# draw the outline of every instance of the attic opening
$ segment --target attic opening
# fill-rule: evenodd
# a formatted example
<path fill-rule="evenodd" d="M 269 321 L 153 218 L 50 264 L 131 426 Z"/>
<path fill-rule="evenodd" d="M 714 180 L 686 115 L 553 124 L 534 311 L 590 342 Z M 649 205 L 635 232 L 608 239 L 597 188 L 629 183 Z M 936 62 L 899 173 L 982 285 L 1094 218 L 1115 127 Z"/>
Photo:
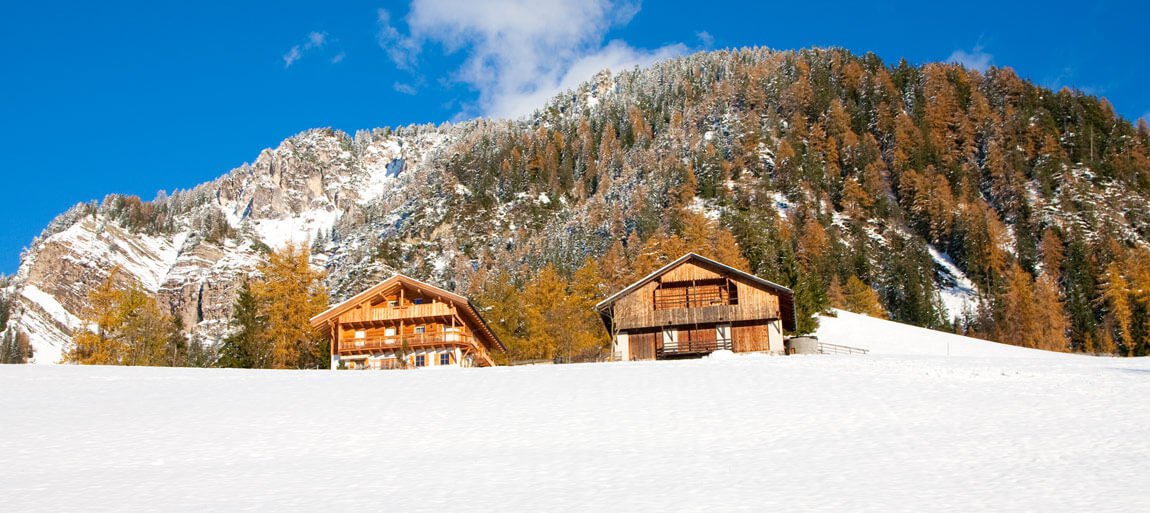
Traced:
<path fill-rule="evenodd" d="M 654 291 L 654 304 L 656 310 L 663 310 L 693 308 L 721 305 L 738 305 L 738 289 L 734 282 L 725 277 L 711 279 L 673 282 L 660 282 Z"/>

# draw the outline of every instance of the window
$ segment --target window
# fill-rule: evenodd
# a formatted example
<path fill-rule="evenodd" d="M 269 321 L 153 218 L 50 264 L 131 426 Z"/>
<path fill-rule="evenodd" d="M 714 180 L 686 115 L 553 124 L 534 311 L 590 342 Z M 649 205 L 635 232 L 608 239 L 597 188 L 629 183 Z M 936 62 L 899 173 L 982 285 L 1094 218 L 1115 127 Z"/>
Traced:
<path fill-rule="evenodd" d="M 388 302 L 388 306 L 392 308 L 394 308 L 398 306 L 398 301 L 394 300 L 389 300 Z"/>
<path fill-rule="evenodd" d="M 716 326 L 716 343 L 717 349 L 731 349 L 730 325 L 726 324 L 721 324 Z"/>
<path fill-rule="evenodd" d="M 737 305 L 737 288 L 734 283 L 724 279 L 709 279 L 686 282 L 661 283 L 654 291 L 654 301 L 656 310 L 696 308 L 720 305 Z"/>
<path fill-rule="evenodd" d="M 366 338 L 366 332 L 364 331 L 355 331 L 355 338 L 358 339 L 362 339 Z"/>
<path fill-rule="evenodd" d="M 426 366 L 427 360 L 426 362 L 426 357 L 423 353 L 415 356 L 415 367 L 422 367 Z"/>
<path fill-rule="evenodd" d="M 674 352 L 678 350 L 678 330 L 671 328 L 664 328 L 662 332 L 663 336 L 663 346 L 665 351 Z"/>
<path fill-rule="evenodd" d="M 451 353 L 447 352 L 440 353 L 439 365 L 444 366 L 451 365 Z"/>
<path fill-rule="evenodd" d="M 415 327 L 415 329 L 414 333 L 418 334 L 422 334 L 426 333 L 426 326 L 424 325 L 420 325 Z"/>

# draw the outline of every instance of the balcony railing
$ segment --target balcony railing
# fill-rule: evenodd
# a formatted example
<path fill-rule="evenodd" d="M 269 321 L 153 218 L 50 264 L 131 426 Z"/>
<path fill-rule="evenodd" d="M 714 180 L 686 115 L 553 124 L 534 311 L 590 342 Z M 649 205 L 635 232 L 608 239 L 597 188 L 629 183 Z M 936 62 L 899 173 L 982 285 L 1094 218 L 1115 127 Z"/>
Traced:
<path fill-rule="evenodd" d="M 432 334 L 419 334 L 402 336 L 357 338 L 353 339 L 344 339 L 340 341 L 338 348 L 339 354 L 359 354 L 380 351 L 389 351 L 398 350 L 403 348 L 414 349 L 432 346 L 474 346 L 476 342 L 472 336 L 459 333 L 436 333 Z"/>
<path fill-rule="evenodd" d="M 657 349 L 656 354 L 656 358 L 662 358 L 668 356 L 698 354 L 704 354 L 713 352 L 717 350 L 729 350 L 733 347 L 730 339 L 723 340 L 681 340 L 676 343 L 670 344 L 665 343 L 663 347 Z"/>
<path fill-rule="evenodd" d="M 381 307 L 352 310 L 340 316 L 340 322 L 349 323 L 358 323 L 432 317 L 448 317 L 454 314 L 451 305 L 444 303 L 429 303 L 425 304 L 415 304 L 402 307 Z"/>

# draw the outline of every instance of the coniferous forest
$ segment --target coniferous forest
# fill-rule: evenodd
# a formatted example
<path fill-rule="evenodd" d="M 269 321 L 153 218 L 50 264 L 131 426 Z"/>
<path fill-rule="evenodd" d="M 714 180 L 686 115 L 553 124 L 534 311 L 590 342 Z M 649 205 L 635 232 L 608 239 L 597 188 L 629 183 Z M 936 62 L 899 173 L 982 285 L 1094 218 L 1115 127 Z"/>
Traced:
<path fill-rule="evenodd" d="M 1123 120 L 1106 100 L 1068 89 L 1053 91 L 1033 84 L 1004 67 L 977 72 L 952 64 L 909 65 L 830 48 L 792 52 L 745 49 L 697 54 L 614 76 L 601 74 L 574 91 L 558 96 L 525 121 L 478 120 L 450 127 L 451 142 L 428 158 L 440 177 L 427 187 L 444 199 L 436 214 L 418 210 L 373 239 L 362 259 L 439 282 L 472 298 L 510 349 L 509 360 L 552 359 L 575 361 L 603 358 L 608 338 L 592 305 L 687 251 L 697 251 L 795 290 L 800 333 L 816 329 L 816 314 L 836 307 L 941 330 L 1047 350 L 1146 356 L 1150 346 L 1150 127 Z M 322 310 L 328 299 L 356 293 L 342 258 L 321 260 L 341 277 L 325 277 L 307 266 L 308 249 L 292 247 L 287 254 L 269 251 L 252 281 L 239 287 L 230 337 L 203 356 L 182 351 L 170 315 L 127 288 L 92 291 L 91 324 L 111 333 L 147 333 L 142 354 L 113 353 L 113 361 L 194 362 L 250 367 L 309 367 L 323 363 L 325 346 L 300 338 L 307 317 L 274 310 L 284 298 L 308 316 Z M 146 202 L 118 195 L 70 215 L 103 215 L 133 232 L 165 233 L 190 199 L 187 193 Z M 341 242 L 388 215 L 381 205 L 351 207 L 329 233 L 317 234 L 310 252 L 332 256 Z M 243 238 L 218 212 L 195 220 L 215 241 Z M 940 293 L 957 286 L 950 264 L 968 281 L 968 299 L 960 310 L 948 309 Z M 440 275 L 413 257 L 429 251 L 452 252 L 456 263 Z M 124 304 L 165 321 L 137 326 L 110 313 Z M 367 135 L 325 131 L 353 152 Z M 76 361 L 107 355 L 85 349 L 94 332 L 77 337 Z M 395 132 L 413 134 L 444 128 L 406 127 Z M 502 215 L 515 215 L 516 224 L 494 222 Z"/>
<path fill-rule="evenodd" d="M 619 79 L 614 97 L 629 101 L 604 102 L 594 114 L 568 115 L 563 97 L 551 104 L 534 125 L 516 130 L 479 130 L 469 149 L 448 163 L 460 182 L 500 198 L 501 191 L 559 191 L 575 200 L 596 203 L 598 195 L 619 194 L 620 184 L 641 189 L 623 202 L 602 201 L 602 209 L 589 208 L 590 224 L 602 234 L 599 253 L 625 276 L 600 280 L 609 291 L 644 273 L 678 255 L 661 249 L 669 237 L 693 250 L 717 252 L 731 244 L 710 245 L 691 233 L 696 210 L 709 210 L 719 222 L 710 232 L 737 242 L 738 254 L 725 259 L 796 290 L 802 332 L 814 329 L 809 315 L 834 305 L 888 316 L 893 320 L 1026 346 L 1055 350 L 1141 355 L 1148 353 L 1150 262 L 1146 241 L 1150 231 L 1150 130 L 1143 121 L 1137 127 L 1119 117 L 1105 100 L 1069 90 L 1050 91 L 1021 79 L 1009 69 L 993 68 L 982 74 L 953 64 L 886 65 L 873 55 L 857 56 L 841 50 L 813 50 L 794 53 L 745 50 L 693 56 Z M 948 257 L 975 285 L 976 301 L 950 316 L 940 303 L 933 250 Z M 557 255 L 550 259 L 574 278 L 580 265 Z M 847 302 L 843 284 L 853 290 Z"/>

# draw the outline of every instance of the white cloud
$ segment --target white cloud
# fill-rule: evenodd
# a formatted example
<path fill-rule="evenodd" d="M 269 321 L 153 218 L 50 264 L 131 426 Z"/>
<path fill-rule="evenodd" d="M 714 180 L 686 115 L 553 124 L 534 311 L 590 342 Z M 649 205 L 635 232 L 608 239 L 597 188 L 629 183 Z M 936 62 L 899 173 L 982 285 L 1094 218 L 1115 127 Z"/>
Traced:
<path fill-rule="evenodd" d="M 285 69 L 290 67 L 307 53 L 315 49 L 321 48 L 327 43 L 327 34 L 322 32 L 313 32 L 308 34 L 305 42 L 301 45 L 293 45 L 282 57 Z"/>
<path fill-rule="evenodd" d="M 480 97 L 465 115 L 480 114 L 495 117 L 519 117 L 529 114 L 558 92 L 575 86 L 604 69 L 618 71 L 637 66 L 646 66 L 660 60 L 685 53 L 688 49 L 682 44 L 669 45 L 654 50 L 635 48 L 620 40 L 603 41 L 610 28 L 628 23 L 639 10 L 639 4 L 607 0 L 491 0 L 484 2 L 469 0 L 413 0 L 406 18 L 407 35 L 395 27 L 389 11 L 379 10 L 379 43 L 399 68 L 414 71 L 426 44 L 437 44 L 447 53 L 463 52 L 466 60 L 451 78 L 475 89 Z"/>
<path fill-rule="evenodd" d="M 714 38 L 709 32 L 705 31 L 699 31 L 696 35 L 700 42 L 703 48 L 708 49 L 712 48 L 714 44 Z"/>
<path fill-rule="evenodd" d="M 969 69 L 973 69 L 982 72 L 986 71 L 990 66 L 993 61 L 993 55 L 989 53 L 985 52 L 981 44 L 976 44 L 972 51 L 968 53 L 967 51 L 960 49 L 953 51 L 951 55 L 947 58 L 947 62 L 959 64 Z"/>
<path fill-rule="evenodd" d="M 326 40 L 326 34 L 318 32 L 311 32 L 308 36 L 308 41 L 305 46 L 310 49 L 320 47 L 324 45 Z"/>
<path fill-rule="evenodd" d="M 415 61 L 418 57 L 420 48 L 414 38 L 405 37 L 392 25 L 390 12 L 381 8 L 377 12 L 377 19 L 379 30 L 377 36 L 380 46 L 386 50 L 390 58 L 400 69 L 409 70 L 413 69 Z"/>
<path fill-rule="evenodd" d="M 409 95 L 414 95 L 418 92 L 414 85 L 400 82 L 395 82 L 393 85 L 393 89 L 398 92 Z"/>
<path fill-rule="evenodd" d="M 302 54 L 299 45 L 295 45 L 286 53 L 283 56 L 284 65 L 285 69 L 288 68 L 302 57 Z"/>
<path fill-rule="evenodd" d="M 331 64 L 337 64 L 343 61 L 346 57 L 346 51 L 341 51 L 330 59 Z"/>

